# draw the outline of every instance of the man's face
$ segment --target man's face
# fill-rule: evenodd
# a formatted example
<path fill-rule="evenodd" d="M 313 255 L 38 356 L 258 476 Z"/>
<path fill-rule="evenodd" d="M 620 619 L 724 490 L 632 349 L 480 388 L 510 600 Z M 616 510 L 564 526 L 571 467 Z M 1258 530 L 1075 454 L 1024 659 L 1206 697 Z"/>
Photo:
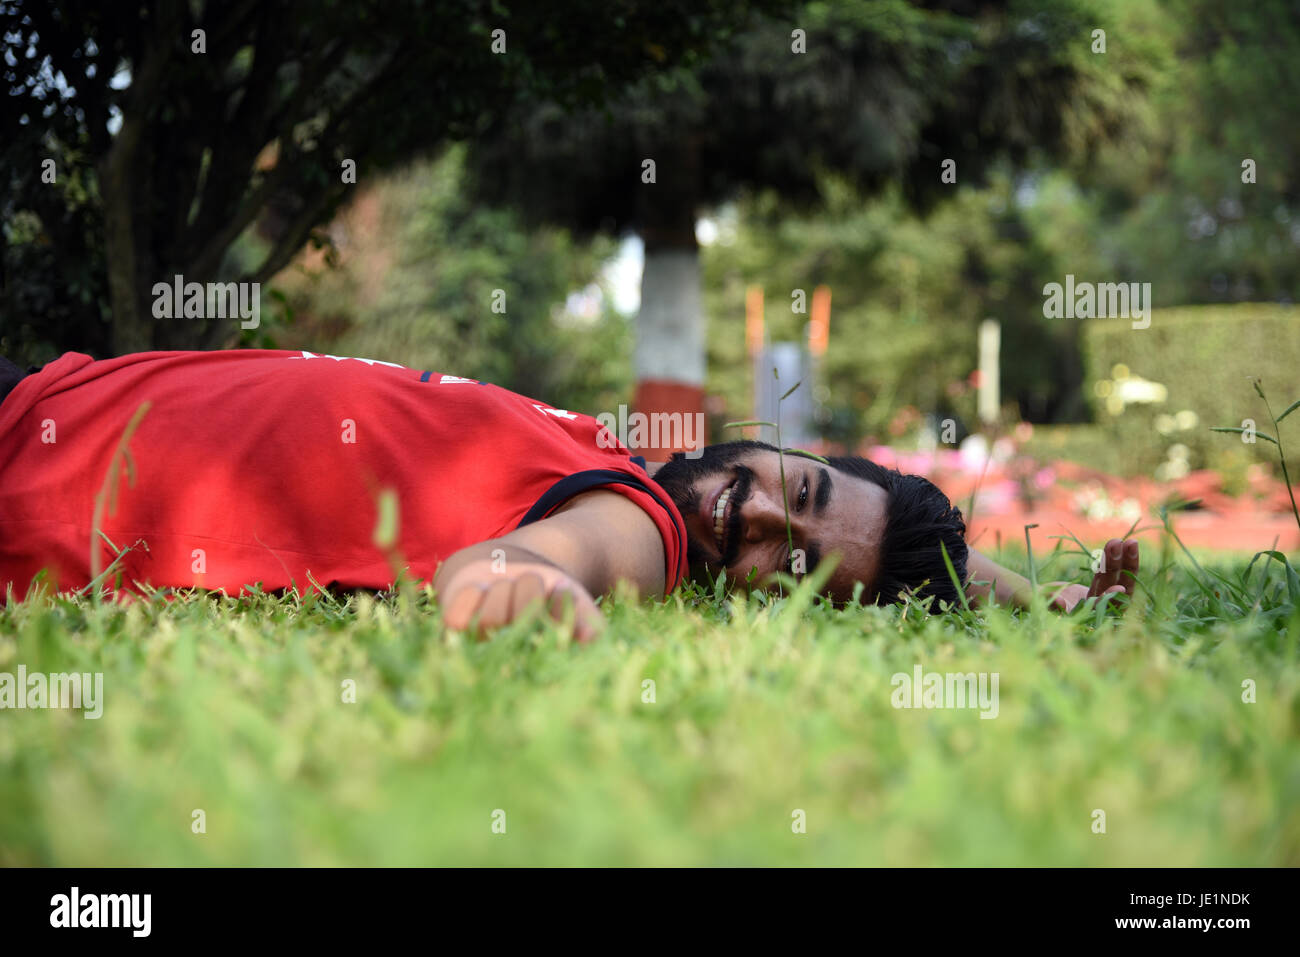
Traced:
<path fill-rule="evenodd" d="M 741 442 L 708 447 L 698 460 L 677 457 L 660 468 L 654 478 L 670 495 L 682 515 L 688 534 L 688 559 L 693 577 L 703 581 L 705 569 L 715 574 L 723 568 L 731 580 L 746 580 L 755 568 L 754 584 L 765 584 L 772 572 L 792 570 L 792 555 L 787 533 L 779 454 Z M 847 475 L 816 460 L 788 453 L 784 457 L 784 498 L 788 508 L 794 550 L 803 550 L 803 570 L 812 571 L 818 562 L 836 553 L 840 560 L 826 587 L 836 600 L 847 600 L 860 580 L 870 589 L 878 571 L 880 545 L 887 517 L 887 494 L 883 488 L 867 480 Z"/>

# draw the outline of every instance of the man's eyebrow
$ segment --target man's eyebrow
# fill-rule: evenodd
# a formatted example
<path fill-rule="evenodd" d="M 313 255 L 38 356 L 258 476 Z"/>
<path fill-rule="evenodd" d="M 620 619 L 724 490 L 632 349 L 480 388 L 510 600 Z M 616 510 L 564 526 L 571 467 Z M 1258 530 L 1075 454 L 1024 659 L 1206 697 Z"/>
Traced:
<path fill-rule="evenodd" d="M 831 480 L 827 469 L 820 468 L 814 503 L 814 512 L 819 516 L 823 513 L 829 501 L 831 492 Z"/>

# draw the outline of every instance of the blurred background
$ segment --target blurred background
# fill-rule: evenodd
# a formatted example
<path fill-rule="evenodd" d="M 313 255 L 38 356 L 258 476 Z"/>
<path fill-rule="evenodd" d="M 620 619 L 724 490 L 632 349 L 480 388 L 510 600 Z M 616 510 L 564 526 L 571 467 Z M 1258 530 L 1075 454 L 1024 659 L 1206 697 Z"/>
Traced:
<path fill-rule="evenodd" d="M 149 349 L 261 347 L 361 356 L 483 379 L 571 410 L 703 413 L 710 442 L 763 433 L 726 422 L 780 416 L 785 443 L 824 452 L 852 451 L 932 477 L 969 513 L 975 540 L 1021 539 L 1026 522 L 1046 533 L 1117 534 L 1168 503 L 1195 501 L 1179 520 L 1185 541 L 1216 548 L 1300 547 L 1275 443 L 1273 419 L 1300 397 L 1300 12 L 1292 0 L 1067 0 L 799 3 L 733 0 L 369 3 L 0 2 L 5 94 L 0 100 L 0 354 L 33 365 L 72 349 L 101 357 Z M 255 330 L 224 317 L 157 318 L 154 285 L 184 281 L 259 283 L 262 316 Z M 1047 317 L 1045 285 L 1132 282 L 1150 291 L 1149 328 L 1128 317 Z"/>

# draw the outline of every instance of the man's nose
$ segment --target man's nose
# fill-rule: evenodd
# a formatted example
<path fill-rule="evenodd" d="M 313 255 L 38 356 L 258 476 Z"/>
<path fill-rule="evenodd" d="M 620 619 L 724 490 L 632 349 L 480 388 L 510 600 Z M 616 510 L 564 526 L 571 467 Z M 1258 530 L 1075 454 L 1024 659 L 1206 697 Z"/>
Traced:
<path fill-rule="evenodd" d="M 786 531 L 786 515 L 784 507 L 780 499 L 776 499 L 756 488 L 741 508 L 741 514 L 745 541 L 752 544 L 766 540 L 775 535 L 784 538 Z M 793 513 L 790 517 L 792 529 L 798 531 L 798 522 Z"/>

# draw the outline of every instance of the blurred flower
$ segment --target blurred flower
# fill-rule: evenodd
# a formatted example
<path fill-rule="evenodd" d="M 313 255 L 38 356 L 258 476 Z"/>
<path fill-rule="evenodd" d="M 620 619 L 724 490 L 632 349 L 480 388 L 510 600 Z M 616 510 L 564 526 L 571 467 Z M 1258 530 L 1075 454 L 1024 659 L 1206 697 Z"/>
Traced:
<path fill-rule="evenodd" d="M 1160 481 L 1173 481 L 1184 477 L 1190 472 L 1190 449 L 1182 443 L 1175 443 L 1167 450 L 1167 460 L 1155 469 L 1155 478 Z"/>
<path fill-rule="evenodd" d="M 1072 501 L 1073 507 L 1091 521 L 1101 521 L 1111 517 L 1111 505 L 1103 490 L 1098 487 L 1089 485 L 1076 492 Z"/>
<path fill-rule="evenodd" d="M 895 437 L 901 436 L 922 419 L 921 414 L 914 406 L 908 405 L 900 409 L 888 425 L 888 432 Z"/>

